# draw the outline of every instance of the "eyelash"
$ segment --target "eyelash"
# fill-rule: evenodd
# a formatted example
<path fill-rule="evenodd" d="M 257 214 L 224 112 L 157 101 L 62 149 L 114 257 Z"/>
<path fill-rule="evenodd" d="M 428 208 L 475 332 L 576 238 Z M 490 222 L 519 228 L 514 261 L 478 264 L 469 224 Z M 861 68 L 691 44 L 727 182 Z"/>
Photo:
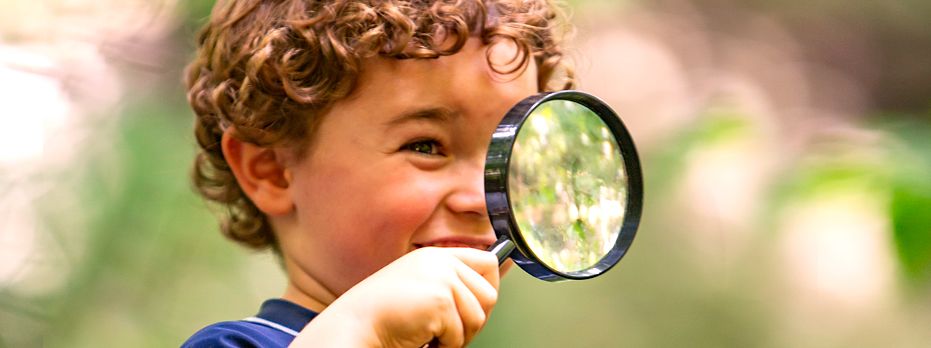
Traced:
<path fill-rule="evenodd" d="M 425 156 L 440 156 L 444 155 L 441 151 L 442 147 L 440 142 L 434 139 L 419 139 L 408 143 L 402 146 L 401 150 L 413 152 Z M 424 152 L 416 148 L 421 145 L 428 145 L 432 146 L 432 151 L 428 152 Z"/>

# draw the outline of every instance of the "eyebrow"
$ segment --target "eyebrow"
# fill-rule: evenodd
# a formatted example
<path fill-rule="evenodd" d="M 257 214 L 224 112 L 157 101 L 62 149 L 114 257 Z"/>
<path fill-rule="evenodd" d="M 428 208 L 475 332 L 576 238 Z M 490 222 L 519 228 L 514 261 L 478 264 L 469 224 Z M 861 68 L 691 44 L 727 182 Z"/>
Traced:
<path fill-rule="evenodd" d="M 456 117 L 458 113 L 446 107 L 427 107 L 401 113 L 397 116 L 392 118 L 384 124 L 386 128 L 392 128 L 405 123 L 417 121 L 443 122 L 447 122 Z"/>

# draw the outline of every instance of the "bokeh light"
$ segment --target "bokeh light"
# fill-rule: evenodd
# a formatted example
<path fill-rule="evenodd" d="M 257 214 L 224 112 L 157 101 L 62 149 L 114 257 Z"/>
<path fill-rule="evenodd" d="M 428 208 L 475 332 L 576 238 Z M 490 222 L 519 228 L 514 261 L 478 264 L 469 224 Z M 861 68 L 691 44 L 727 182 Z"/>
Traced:
<path fill-rule="evenodd" d="M 883 2 L 675 0 L 653 2 L 568 0 L 576 30 L 570 49 L 582 89 L 604 99 L 623 118 L 640 150 L 646 187 L 642 225 L 625 260 L 605 276 L 583 282 L 545 283 L 514 270 L 504 281 L 498 307 L 473 347 L 665 347 L 669 346 L 922 347 L 931 342 L 931 213 L 931 32 L 926 29 L 931 3 L 920 1 Z M 285 280 L 273 256 L 248 252 L 223 239 L 209 210 L 193 193 L 187 179 L 194 148 L 189 110 L 180 81 L 199 24 L 207 17 L 212 1 L 4 0 L 0 18 L 0 282 L 0 347 L 175 346 L 205 324 L 251 316 L 263 299 L 281 295 Z"/>

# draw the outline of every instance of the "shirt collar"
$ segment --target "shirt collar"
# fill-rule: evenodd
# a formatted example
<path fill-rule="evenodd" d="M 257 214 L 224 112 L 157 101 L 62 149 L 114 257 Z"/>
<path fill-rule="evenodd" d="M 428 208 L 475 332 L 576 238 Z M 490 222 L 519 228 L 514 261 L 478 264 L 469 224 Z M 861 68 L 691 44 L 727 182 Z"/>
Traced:
<path fill-rule="evenodd" d="M 283 299 L 269 299 L 262 304 L 259 312 L 256 317 L 273 322 L 293 330 L 299 333 L 317 314 L 317 313 L 294 303 Z"/>

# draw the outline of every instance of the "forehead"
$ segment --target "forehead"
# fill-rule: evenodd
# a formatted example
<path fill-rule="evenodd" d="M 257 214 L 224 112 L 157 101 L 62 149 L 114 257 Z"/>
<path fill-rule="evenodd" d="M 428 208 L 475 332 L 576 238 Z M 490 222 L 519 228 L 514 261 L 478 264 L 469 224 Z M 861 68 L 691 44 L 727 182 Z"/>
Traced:
<path fill-rule="evenodd" d="M 536 77 L 536 68 L 531 58 L 526 69 L 520 70 L 512 74 L 504 75 L 495 71 L 507 71 L 518 64 L 516 45 L 508 41 L 484 46 L 478 38 L 470 38 L 458 53 L 434 59 L 399 59 L 376 57 L 363 60 L 362 67 L 355 90 L 344 99 L 334 103 L 334 109 L 355 104 L 376 103 L 388 108 L 389 104 L 411 106 L 421 105 L 430 106 L 440 103 L 453 108 L 463 106 L 454 104 L 468 101 L 474 102 L 476 98 L 492 98 L 518 94 L 525 96 L 537 92 Z"/>

